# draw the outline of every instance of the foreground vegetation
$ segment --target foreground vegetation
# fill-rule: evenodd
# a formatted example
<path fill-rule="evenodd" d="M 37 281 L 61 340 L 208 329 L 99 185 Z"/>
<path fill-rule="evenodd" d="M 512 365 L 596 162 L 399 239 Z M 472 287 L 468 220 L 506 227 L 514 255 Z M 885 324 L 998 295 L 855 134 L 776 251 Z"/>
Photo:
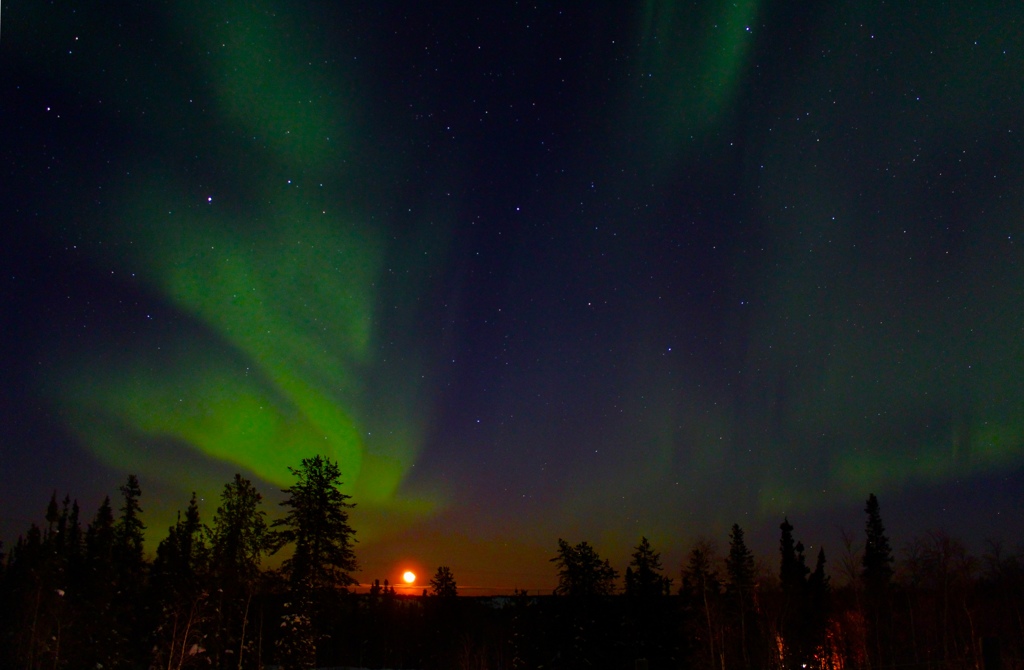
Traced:
<path fill-rule="evenodd" d="M 690 668 L 708 670 L 771 668 L 1024 668 L 1024 553 L 992 543 L 983 557 L 972 557 L 959 540 L 933 532 L 911 541 L 896 562 L 875 495 L 867 499 L 864 537 L 847 539 L 830 578 L 824 550 L 815 555 L 812 568 L 787 518 L 781 523 L 778 561 L 754 560 L 738 524 L 731 529 L 727 550 L 720 558 L 712 542 L 697 542 L 675 578 L 666 574 L 658 552 L 642 537 L 622 575 L 589 544 L 559 540 L 553 561 L 559 583 L 552 596 L 459 597 L 455 576 L 447 566 L 439 566 L 427 597 L 398 596 L 386 582 L 361 595 L 349 591 L 356 566 L 348 496 L 340 492 L 341 472 L 334 461 L 317 456 L 290 470 L 295 482 L 285 492 L 285 517 L 267 524 L 261 495 L 239 474 L 225 486 L 210 524 L 203 524 L 195 495 L 148 560 L 144 552 L 140 484 L 132 475 L 121 488 L 117 513 L 108 497 L 84 528 L 77 501 L 52 497 L 42 526 L 33 525 L 0 562 L 0 668 L 260 668 L 269 663 L 291 669 L 324 666 L 456 668 Z M 291 551 L 279 570 L 263 569 L 262 559 L 287 547 Z"/>

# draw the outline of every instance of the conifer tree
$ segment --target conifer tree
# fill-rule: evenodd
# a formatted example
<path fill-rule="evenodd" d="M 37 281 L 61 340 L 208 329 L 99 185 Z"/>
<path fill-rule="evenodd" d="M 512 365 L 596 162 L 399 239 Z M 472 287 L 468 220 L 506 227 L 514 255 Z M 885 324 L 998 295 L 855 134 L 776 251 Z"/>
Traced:
<path fill-rule="evenodd" d="M 750 648 L 748 627 L 754 624 L 751 619 L 754 603 L 755 575 L 755 565 L 753 555 L 745 543 L 744 532 L 738 524 L 733 524 L 730 534 L 729 554 L 726 559 L 726 573 L 727 581 L 725 595 L 729 614 L 736 629 L 739 641 L 740 660 L 744 669 L 751 668 Z"/>
<path fill-rule="evenodd" d="M 66 495 L 63 501 L 60 517 L 57 528 L 57 550 L 63 559 L 64 568 L 67 572 L 66 580 L 69 585 L 74 583 L 78 577 L 83 548 L 83 534 L 79 517 L 80 513 L 78 502 L 71 500 L 70 495 Z"/>
<path fill-rule="evenodd" d="M 663 575 L 660 553 L 654 551 L 646 537 L 642 537 L 631 556 L 631 561 L 627 569 L 625 580 L 625 587 L 626 595 L 644 597 L 667 595 L 671 588 L 671 579 Z"/>
<path fill-rule="evenodd" d="M 633 658 L 645 658 L 655 666 L 668 663 L 672 648 L 678 642 L 678 631 L 674 626 L 674 616 L 677 604 L 674 599 L 663 597 L 671 595 L 672 579 L 662 574 L 661 554 L 654 550 L 646 537 L 642 537 L 639 544 L 635 547 L 625 574 L 625 592 L 629 599 L 626 605 L 626 627 L 628 638 L 631 642 L 629 652 Z"/>
<path fill-rule="evenodd" d="M 586 667 L 594 665 L 602 640 L 598 637 L 600 604 L 596 598 L 613 595 L 618 574 L 606 559 L 601 559 L 595 549 L 585 541 L 572 545 L 559 537 L 557 555 L 550 559 L 558 567 L 558 584 L 553 594 L 560 596 L 569 596 L 560 624 L 560 631 L 556 634 L 565 644 L 559 653 L 564 654 L 567 667 Z"/>
<path fill-rule="evenodd" d="M 872 492 L 867 499 L 865 510 L 867 515 L 866 530 L 866 541 L 862 559 L 863 567 L 862 575 L 864 582 L 865 590 L 869 597 L 878 597 L 888 588 L 893 572 L 892 567 L 893 559 L 892 552 L 880 514 L 879 504 L 876 496 Z"/>
<path fill-rule="evenodd" d="M 890 612 L 887 600 L 890 582 L 893 574 L 892 565 L 893 561 L 892 552 L 881 517 L 879 504 L 876 496 L 872 492 L 866 501 L 865 512 L 867 516 L 866 525 L 866 538 L 862 561 L 863 570 L 861 574 L 864 586 L 868 647 L 871 659 L 876 664 L 882 664 L 889 660 L 890 636 Z"/>
<path fill-rule="evenodd" d="M 176 524 L 170 527 L 166 538 L 159 543 L 151 571 L 150 599 L 158 608 L 155 624 L 153 651 L 153 665 L 161 667 L 180 667 L 188 661 L 208 660 L 205 639 L 209 633 L 206 623 L 209 618 L 207 603 L 208 595 L 204 588 L 207 569 L 207 553 L 196 495 L 194 491 L 183 519 L 179 511 Z"/>
<path fill-rule="evenodd" d="M 109 495 L 104 499 L 93 520 L 87 527 L 85 542 L 86 546 L 86 558 L 90 569 L 110 568 L 112 561 L 114 541 L 114 520 Z"/>
<path fill-rule="evenodd" d="M 47 523 L 47 528 L 43 538 L 46 542 L 54 539 L 56 535 L 57 525 L 60 518 L 60 514 L 58 504 L 56 498 L 56 491 L 54 491 L 48 504 L 45 519 Z"/>
<path fill-rule="evenodd" d="M 141 519 L 142 510 L 139 501 L 141 490 L 137 477 L 132 473 L 119 489 L 123 497 L 123 505 L 120 509 L 121 515 L 114 524 L 112 559 L 118 573 L 122 590 L 130 590 L 134 596 L 141 587 L 145 562 L 143 552 L 144 532 L 146 528 Z"/>
<path fill-rule="evenodd" d="M 287 544 L 294 544 L 294 553 L 281 566 L 295 588 L 307 588 L 316 591 L 354 585 L 358 583 L 350 574 L 357 566 L 353 548 L 355 532 L 348 523 L 348 510 L 356 506 L 348 501 L 351 497 L 341 492 L 341 474 L 337 463 L 318 455 L 302 460 L 300 469 L 289 468 L 289 472 L 296 478 L 296 483 L 282 491 L 289 497 L 279 504 L 289 509 L 285 517 L 272 522 L 271 546 L 275 552 Z"/>
<path fill-rule="evenodd" d="M 114 663 L 111 656 L 112 665 L 118 668 L 122 665 L 135 666 L 143 664 L 148 654 L 146 639 L 154 621 L 155 613 L 143 597 L 147 566 L 143 552 L 145 526 L 141 519 L 142 509 L 139 501 L 142 494 L 138 479 L 133 473 L 127 476 L 126 483 L 119 488 L 123 501 L 118 518 L 113 529 L 112 561 L 114 569 L 114 581 L 117 589 L 114 600 L 115 631 L 125 639 L 126 643 L 117 650 L 109 653 L 123 653 L 123 659 Z"/>
<path fill-rule="evenodd" d="M 600 596 L 611 595 L 615 590 L 615 584 L 618 574 L 606 559 L 602 560 L 594 549 L 585 541 L 573 546 L 561 538 L 557 541 L 559 546 L 558 555 L 550 560 L 558 566 L 559 583 L 555 590 L 555 595 L 580 596 Z"/>
<path fill-rule="evenodd" d="M 807 602 L 805 634 L 807 648 L 812 651 L 822 648 L 827 643 L 826 634 L 831 605 L 831 596 L 830 579 L 825 572 L 826 558 L 824 549 L 820 548 L 818 553 L 814 569 L 807 578 Z"/>
<path fill-rule="evenodd" d="M 167 591 L 178 593 L 192 592 L 199 586 L 199 582 L 207 567 L 207 550 L 196 497 L 194 491 L 183 519 L 179 510 L 177 522 L 169 528 L 167 537 L 159 543 L 151 571 L 154 584 L 165 586 Z"/>
<path fill-rule="evenodd" d="M 8 655 L 0 651 L 0 659 L 15 661 L 18 667 L 59 667 L 67 661 L 66 650 L 68 641 L 63 632 L 71 614 L 65 604 L 67 589 L 67 562 L 62 548 L 63 540 L 61 522 L 67 515 L 62 515 L 54 492 L 51 496 L 44 517 L 46 523 L 43 529 L 33 523 L 26 536 L 19 538 L 10 558 L 10 592 L 0 595 L 4 610 L 11 610 L 14 616 L 13 647 Z"/>
<path fill-rule="evenodd" d="M 262 496 L 248 479 L 236 474 L 232 482 L 225 484 L 211 530 L 211 578 L 216 585 L 217 623 L 213 651 L 215 660 L 229 651 L 234 654 L 240 667 L 249 661 L 258 662 L 253 650 L 256 627 L 250 624 L 253 600 L 256 594 L 262 558 L 268 550 L 268 530 L 262 505 Z"/>
<path fill-rule="evenodd" d="M 282 571 L 288 578 L 291 594 L 288 613 L 282 618 L 282 626 L 290 631 L 288 640 L 278 649 L 283 668 L 313 668 L 317 638 L 326 633 L 320 629 L 321 614 L 330 598 L 337 590 L 358 583 L 350 574 L 357 566 L 353 548 L 355 532 L 348 523 L 348 510 L 354 507 L 349 496 L 341 492 L 341 474 L 337 463 L 318 455 L 302 460 L 300 468 L 289 468 L 289 472 L 296 478 L 296 483 L 282 491 L 288 496 L 281 504 L 289 509 L 284 518 L 273 521 L 269 545 L 274 553 L 286 545 L 294 545 L 294 553 L 282 563 Z"/>
<path fill-rule="evenodd" d="M 248 479 L 236 474 L 232 482 L 225 485 L 211 530 L 212 568 L 219 582 L 233 586 L 252 586 L 258 576 L 263 555 L 268 551 L 269 536 L 265 518 L 266 514 L 262 507 L 263 497 Z"/>
<path fill-rule="evenodd" d="M 801 542 L 795 541 L 792 533 L 793 527 L 785 517 L 783 522 L 780 526 L 781 533 L 780 540 L 780 582 L 784 597 L 795 599 L 802 595 L 806 585 L 806 578 L 809 571 L 803 554 L 804 548 Z"/>
<path fill-rule="evenodd" d="M 782 594 L 782 609 L 779 624 L 782 639 L 783 663 L 786 667 L 799 667 L 808 662 L 811 651 L 808 647 L 806 628 L 808 618 L 807 577 L 809 572 L 804 554 L 804 545 L 793 537 L 793 527 L 786 517 L 780 527 L 780 582 Z"/>
<path fill-rule="evenodd" d="M 431 595 L 442 597 L 453 597 L 457 596 L 457 584 L 451 569 L 447 566 L 440 566 L 430 581 Z"/>
<path fill-rule="evenodd" d="M 83 580 L 83 592 L 84 606 L 90 615 L 84 622 L 82 653 L 83 667 L 119 668 L 124 666 L 126 662 L 124 651 L 127 644 L 128 634 L 122 626 L 115 601 L 119 581 L 114 559 L 115 553 L 115 523 L 109 495 L 103 501 L 86 531 L 86 551 Z"/>
<path fill-rule="evenodd" d="M 67 524 L 68 539 L 66 543 L 69 559 L 74 562 L 80 559 L 84 548 L 84 538 L 80 518 L 80 508 L 77 499 L 72 502 L 72 505 Z"/>
<path fill-rule="evenodd" d="M 696 648 L 694 661 L 697 667 L 712 669 L 719 665 L 719 654 L 722 649 L 719 630 L 721 584 L 716 566 L 716 549 L 708 540 L 699 540 L 691 550 L 682 573 L 682 585 L 680 591 L 686 605 L 686 624 Z"/>

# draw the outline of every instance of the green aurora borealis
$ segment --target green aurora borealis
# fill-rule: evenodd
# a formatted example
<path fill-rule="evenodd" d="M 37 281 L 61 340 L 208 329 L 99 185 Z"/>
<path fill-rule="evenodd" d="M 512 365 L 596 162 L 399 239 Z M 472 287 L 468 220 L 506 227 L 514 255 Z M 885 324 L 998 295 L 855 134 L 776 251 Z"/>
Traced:
<path fill-rule="evenodd" d="M 255 478 L 271 504 L 299 459 L 320 452 L 338 460 L 355 503 L 364 580 L 383 575 L 401 561 L 452 565 L 463 583 L 495 588 L 548 585 L 545 562 L 558 537 L 589 540 L 615 561 L 644 533 L 674 560 L 697 534 L 723 537 L 734 521 L 769 548 L 781 514 L 821 536 L 856 522 L 868 491 L 907 511 L 892 520 L 896 531 L 940 524 L 989 533 L 1020 510 L 1024 462 L 1024 11 L 1009 3 L 904 8 L 848 2 L 798 9 L 752 0 L 719 6 L 649 0 L 634 7 L 353 7 L 343 3 L 168 3 L 142 8 L 70 3 L 6 7 L 0 58 L 8 139 L 4 139 L 7 286 L 2 306 L 9 370 L 4 393 L 15 428 L 4 439 L 8 519 L 32 518 L 54 488 L 80 496 L 86 511 L 130 471 L 142 479 L 148 527 L 160 534 L 194 489 L 210 500 L 235 468 Z M 90 475 L 48 469 L 55 454 L 78 452 Z M 931 506 L 958 497 L 971 500 L 950 517 Z"/>

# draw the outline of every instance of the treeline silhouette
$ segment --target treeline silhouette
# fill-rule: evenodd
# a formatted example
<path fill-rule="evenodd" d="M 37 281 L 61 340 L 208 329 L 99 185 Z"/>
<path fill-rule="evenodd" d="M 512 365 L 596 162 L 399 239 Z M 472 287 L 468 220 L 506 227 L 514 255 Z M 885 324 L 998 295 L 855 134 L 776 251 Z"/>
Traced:
<path fill-rule="evenodd" d="M 519 591 L 504 597 L 459 597 L 455 573 L 440 565 L 423 597 L 398 595 L 389 584 L 376 582 L 367 594 L 351 592 L 356 561 L 349 497 L 342 493 L 338 463 L 317 455 L 290 469 L 295 482 L 284 490 L 286 515 L 268 524 L 261 494 L 240 474 L 224 486 L 215 514 L 205 523 L 194 495 L 149 560 L 143 549 L 142 490 L 136 476 L 129 475 L 116 504 L 108 496 L 87 523 L 76 500 L 51 496 L 42 525 L 33 524 L 0 561 L 0 668 L 309 668 L 335 666 L 376 668 L 692 668 L 696 670 L 941 668 L 990 670 L 1024 668 L 1024 550 L 990 542 L 984 556 L 973 557 L 962 542 L 937 531 L 912 539 L 897 561 L 874 494 L 866 499 L 864 535 L 846 535 L 830 574 L 824 549 L 810 561 L 788 518 L 781 522 L 778 559 L 756 559 L 745 543 L 743 528 L 732 526 L 724 553 L 708 540 L 697 541 L 672 577 L 647 539 L 641 537 L 622 576 L 591 544 L 559 539 L 553 559 L 559 585 L 549 597 Z M 287 547 L 290 551 L 278 570 L 264 568 L 263 559 Z"/>

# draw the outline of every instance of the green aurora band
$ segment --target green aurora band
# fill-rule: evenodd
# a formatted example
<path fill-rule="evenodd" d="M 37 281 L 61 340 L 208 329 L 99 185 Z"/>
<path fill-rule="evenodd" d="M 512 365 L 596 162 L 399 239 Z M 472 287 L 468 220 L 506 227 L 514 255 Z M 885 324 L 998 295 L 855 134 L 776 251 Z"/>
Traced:
<path fill-rule="evenodd" d="M 312 57 L 284 37 L 288 27 L 268 9 L 249 3 L 226 3 L 211 7 L 185 3 L 170 22 L 195 43 L 185 48 L 196 58 L 182 67 L 195 67 L 209 87 L 206 113 L 221 117 L 222 133 L 205 139 L 211 162 L 234 171 L 216 187 L 190 179 L 181 150 L 155 126 L 151 162 L 126 169 L 112 199 L 119 206 L 105 211 L 89 243 L 99 258 L 165 297 L 191 326 L 166 334 L 156 342 L 102 342 L 109 355 L 69 359 L 56 393 L 73 428 L 104 462 L 173 487 L 195 487 L 198 478 L 211 494 L 221 485 L 188 468 L 181 449 L 233 465 L 275 486 L 289 484 L 288 467 L 317 452 L 337 460 L 364 517 L 411 521 L 436 509 L 440 495 L 403 495 L 401 485 L 421 446 L 422 434 L 415 410 L 379 411 L 368 380 L 388 373 L 375 358 L 374 334 L 385 252 L 378 232 L 365 215 L 338 207 L 348 198 L 346 165 L 356 159 L 346 146 L 344 98 L 309 73 Z M 416 400 L 408 380 L 397 381 L 391 393 L 396 402 Z M 175 108 L 154 110 L 172 128 Z M 361 536 L 374 537 L 372 522 Z M 188 144 L 203 144 L 205 138 L 190 138 Z"/>
<path fill-rule="evenodd" d="M 117 69 L 91 84 L 112 109 L 133 108 L 134 149 L 116 167 L 102 210 L 79 223 L 91 262 L 131 286 L 158 295 L 173 318 L 144 337 L 125 331 L 67 350 L 57 378 L 44 381 L 76 435 L 105 463 L 186 496 L 191 487 L 212 496 L 225 482 L 195 463 L 228 465 L 278 487 L 291 482 L 286 468 L 317 452 L 338 460 L 359 509 L 360 540 L 392 539 L 415 522 L 437 520 L 446 509 L 446 490 L 413 488 L 408 481 L 430 431 L 430 369 L 413 334 L 426 277 L 443 263 L 447 231 L 416 230 L 400 243 L 387 231 L 386 188 L 373 183 L 386 160 L 368 150 L 357 73 L 341 65 L 301 9 L 277 15 L 268 3 L 174 4 L 155 48 L 143 34 L 101 62 Z M 902 20 L 850 3 L 826 15 L 822 53 L 773 94 L 771 114 L 748 125 L 749 172 L 737 188 L 759 237 L 755 264 L 738 255 L 732 306 L 745 298 L 754 306 L 731 317 L 746 349 L 729 353 L 745 375 L 734 390 L 718 394 L 695 363 L 665 363 L 661 349 L 675 332 L 656 315 L 637 314 L 627 370 L 611 372 L 634 422 L 609 420 L 599 436 L 615 447 L 570 469 L 559 499 L 541 515 L 526 514 L 491 532 L 562 532 L 568 519 L 614 520 L 620 505 L 607 491 L 627 492 L 656 540 L 678 524 L 678 509 L 704 510 L 728 478 L 750 483 L 753 510 L 766 518 L 904 487 L 1019 466 L 1024 460 L 1023 311 L 1011 291 L 979 304 L 998 287 L 1024 286 L 1018 250 L 992 241 L 1018 229 L 1024 202 L 1001 194 L 1024 193 L 1024 172 L 1004 168 L 998 183 L 964 180 L 949 187 L 990 195 L 976 246 L 957 251 L 953 266 L 913 224 L 945 206 L 925 202 L 935 175 L 918 175 L 909 158 L 920 148 L 942 153 L 946 138 L 999 107 L 1006 91 L 1019 89 L 1020 55 L 980 63 L 962 48 L 922 60 L 913 51 L 922 43 L 956 43 L 953 33 L 988 25 L 970 5 Z M 609 99 L 621 101 L 608 152 L 655 181 L 717 142 L 717 130 L 731 124 L 756 43 L 761 2 L 749 0 L 698 7 L 668 0 L 648 0 L 638 17 L 635 52 Z M 876 54 L 877 66 L 853 73 L 865 14 L 874 12 L 875 22 L 907 35 L 898 54 Z M 503 434 L 500 454 L 543 450 L 544 425 Z M 989 175 L 983 150 L 972 156 L 938 156 L 966 174 Z M 911 89 L 933 104 L 932 124 L 910 124 Z M 636 540 L 610 521 L 598 544 Z M 919 69 L 900 79 L 882 69 L 894 57 Z M 677 499 L 646 495 L 670 479 L 679 480 Z M 905 277 L 933 276 L 936 288 L 905 285 Z M 397 280 L 389 270 L 401 255 L 411 274 Z M 76 88 L 92 76 L 85 69 L 68 74 Z M 889 245 L 892 230 L 906 227 L 907 242 Z M 904 100 L 907 110 L 883 111 L 891 100 Z M 1011 26 L 992 38 L 1014 44 Z M 836 130 L 852 125 L 863 129 L 858 137 Z M 179 43 L 176 55 L 154 52 Z"/>

